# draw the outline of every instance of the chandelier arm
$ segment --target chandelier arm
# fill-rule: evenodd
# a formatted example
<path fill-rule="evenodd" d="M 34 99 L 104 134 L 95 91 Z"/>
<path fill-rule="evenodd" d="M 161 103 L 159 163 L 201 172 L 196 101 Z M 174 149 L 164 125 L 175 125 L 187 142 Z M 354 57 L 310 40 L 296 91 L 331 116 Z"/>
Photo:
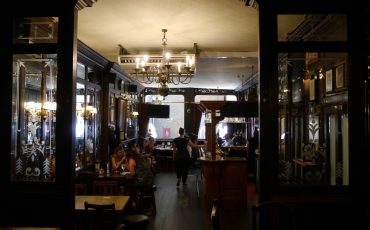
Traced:
<path fill-rule="evenodd" d="M 146 84 L 150 84 L 153 83 L 154 79 L 153 76 L 152 78 L 148 72 L 145 72 L 145 73 L 147 80 L 148 83 Z"/>
<path fill-rule="evenodd" d="M 143 72 L 139 73 L 140 72 L 136 72 L 134 76 L 134 77 L 139 83 L 146 84 L 150 84 L 154 81 L 153 80 L 149 78 L 147 74 Z"/>
<path fill-rule="evenodd" d="M 180 83 L 185 84 L 186 84 L 190 83 L 190 81 L 187 83 L 187 81 L 189 78 L 189 77 L 187 74 L 186 76 L 182 81 L 181 79 L 181 75 L 179 78 Z"/>
<path fill-rule="evenodd" d="M 191 75 L 187 75 L 187 77 L 180 83 L 185 84 L 189 84 L 191 82 L 192 78 L 192 76 Z"/>
<path fill-rule="evenodd" d="M 171 81 L 171 83 L 175 85 L 179 85 L 180 83 L 179 79 L 179 75 L 178 75 L 174 73 L 170 75 Z"/>
<path fill-rule="evenodd" d="M 175 85 L 179 85 L 180 83 L 179 79 L 177 78 L 179 77 L 176 77 L 172 76 L 172 83 Z M 177 80 L 174 80 L 175 79 Z"/>
<path fill-rule="evenodd" d="M 189 72 L 186 74 L 183 75 L 186 76 L 185 79 L 184 79 L 180 82 L 183 84 L 189 84 L 194 76 L 194 73 L 190 72 Z"/>

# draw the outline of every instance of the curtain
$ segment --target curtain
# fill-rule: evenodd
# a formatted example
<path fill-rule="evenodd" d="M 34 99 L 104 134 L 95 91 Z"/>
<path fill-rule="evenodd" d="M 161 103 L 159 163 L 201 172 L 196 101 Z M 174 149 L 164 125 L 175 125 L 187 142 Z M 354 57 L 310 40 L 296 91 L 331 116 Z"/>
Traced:
<path fill-rule="evenodd" d="M 144 103 L 139 103 L 138 106 L 138 110 L 139 114 L 138 116 L 139 134 L 139 145 L 142 146 L 147 132 L 149 120 L 148 113 L 148 104 Z"/>
<path fill-rule="evenodd" d="M 192 103 L 191 105 L 190 103 L 190 108 L 192 112 L 191 115 L 192 119 L 191 128 L 191 132 L 196 135 L 198 135 L 199 130 L 200 126 L 201 118 L 203 109 L 199 106 L 199 104 Z"/>

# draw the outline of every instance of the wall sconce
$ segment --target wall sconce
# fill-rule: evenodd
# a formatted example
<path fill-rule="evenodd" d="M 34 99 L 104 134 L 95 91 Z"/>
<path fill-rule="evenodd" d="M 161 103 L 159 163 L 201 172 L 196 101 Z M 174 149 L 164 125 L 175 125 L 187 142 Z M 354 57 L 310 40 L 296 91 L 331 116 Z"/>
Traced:
<path fill-rule="evenodd" d="M 210 110 L 206 110 L 205 115 L 205 123 L 207 124 L 212 123 L 212 111 Z"/>
<path fill-rule="evenodd" d="M 56 110 L 56 102 L 45 102 L 42 106 L 42 103 L 38 102 L 31 101 L 29 102 L 25 102 L 24 104 L 24 108 L 28 114 L 29 113 L 34 118 L 38 117 L 42 120 L 45 120 L 48 116 L 50 112 L 52 112 Z"/>
<path fill-rule="evenodd" d="M 82 107 L 81 103 L 77 103 L 76 105 L 76 109 L 77 115 L 84 118 L 84 120 L 92 120 L 92 119 L 97 112 L 97 109 L 94 107 L 90 105 L 88 105 L 84 107 Z"/>
<path fill-rule="evenodd" d="M 132 119 L 136 119 L 139 114 L 137 111 L 133 111 L 132 113 L 131 111 L 131 117 Z"/>

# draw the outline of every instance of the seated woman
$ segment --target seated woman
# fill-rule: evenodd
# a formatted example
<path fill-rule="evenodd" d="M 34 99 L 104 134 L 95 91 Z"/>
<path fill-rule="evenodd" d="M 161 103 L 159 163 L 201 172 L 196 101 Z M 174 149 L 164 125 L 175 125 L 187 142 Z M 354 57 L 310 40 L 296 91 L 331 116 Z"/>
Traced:
<path fill-rule="evenodd" d="M 128 170 L 128 171 L 130 174 L 130 176 L 134 177 L 136 174 L 136 161 L 134 157 L 134 154 L 129 152 L 127 152 L 126 155 L 126 166 Z"/>
<path fill-rule="evenodd" d="M 123 170 L 122 166 L 125 166 L 125 153 L 122 147 L 118 146 L 115 149 L 111 159 L 112 167 L 112 171 L 114 172 L 118 172 L 122 169 Z"/>
<path fill-rule="evenodd" d="M 128 151 L 126 154 L 126 160 L 127 168 L 130 174 L 129 175 L 134 178 L 133 185 L 130 196 L 132 197 L 134 206 L 139 202 L 140 195 L 143 191 L 147 191 L 151 189 L 153 185 L 154 181 L 154 175 L 151 170 L 142 158 L 141 154 L 135 153 Z"/>
<path fill-rule="evenodd" d="M 154 142 L 155 142 L 153 137 L 149 137 L 146 141 L 144 145 L 144 152 L 145 154 L 149 154 L 151 155 L 153 154 Z"/>
<path fill-rule="evenodd" d="M 155 165 L 155 155 L 153 150 L 154 148 L 155 142 L 153 137 L 150 137 L 145 141 L 144 146 L 144 156 L 147 162 L 151 168 L 152 172 L 154 173 L 156 172 Z"/>
<path fill-rule="evenodd" d="M 136 143 L 130 143 L 128 147 L 129 147 L 129 150 L 126 155 L 126 164 L 131 176 L 134 177 L 134 186 L 140 189 L 148 189 L 152 188 L 154 181 L 154 175 L 149 164 L 144 159 L 142 154 L 138 153 L 136 145 Z"/>

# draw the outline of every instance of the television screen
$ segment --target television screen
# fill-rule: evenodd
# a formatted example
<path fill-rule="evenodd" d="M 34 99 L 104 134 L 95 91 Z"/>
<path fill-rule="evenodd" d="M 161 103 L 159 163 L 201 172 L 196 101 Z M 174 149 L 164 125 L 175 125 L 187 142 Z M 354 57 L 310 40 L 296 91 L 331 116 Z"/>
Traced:
<path fill-rule="evenodd" d="M 148 117 L 153 118 L 169 118 L 169 105 L 161 105 L 149 104 L 148 109 Z"/>

